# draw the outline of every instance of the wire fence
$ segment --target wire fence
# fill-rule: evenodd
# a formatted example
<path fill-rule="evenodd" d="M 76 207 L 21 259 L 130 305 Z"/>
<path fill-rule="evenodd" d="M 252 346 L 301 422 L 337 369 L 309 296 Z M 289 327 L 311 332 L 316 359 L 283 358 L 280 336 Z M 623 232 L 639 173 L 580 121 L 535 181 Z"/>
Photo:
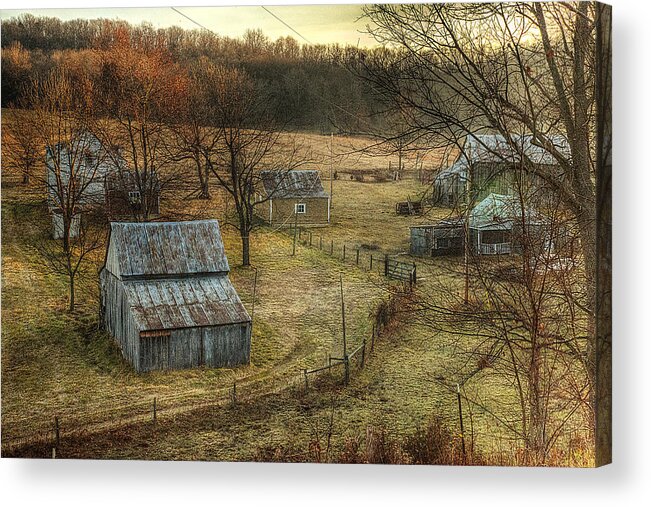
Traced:
<path fill-rule="evenodd" d="M 171 395 L 149 396 L 139 401 L 122 405 L 114 405 L 92 410 L 78 410 L 73 413 L 54 414 L 49 417 L 2 420 L 2 455 L 19 453 L 22 448 L 33 446 L 45 446 L 52 449 L 52 457 L 56 457 L 63 440 L 78 438 L 141 423 L 162 424 L 166 418 L 201 408 L 221 408 L 255 401 L 265 396 L 287 394 L 299 396 L 311 389 L 317 389 L 327 383 L 337 382 L 346 385 L 350 380 L 350 376 L 363 369 L 374 349 L 376 340 L 382 335 L 383 327 L 374 326 L 369 341 L 365 336 L 356 347 L 349 351 L 344 351 L 343 357 L 328 356 L 325 366 L 311 369 L 293 369 L 273 374 L 234 380 L 232 384 L 218 388 L 210 392 L 183 393 Z"/>
<path fill-rule="evenodd" d="M 378 249 L 348 244 L 344 241 L 336 241 L 331 238 L 325 238 L 320 234 L 316 234 L 313 230 L 292 226 L 284 230 L 293 238 L 293 254 L 297 244 L 306 247 L 318 250 L 338 259 L 345 263 L 354 264 L 361 269 L 379 274 L 389 278 L 407 283 L 411 289 L 417 282 L 417 266 L 415 262 L 408 262 L 397 259 L 393 256 Z"/>

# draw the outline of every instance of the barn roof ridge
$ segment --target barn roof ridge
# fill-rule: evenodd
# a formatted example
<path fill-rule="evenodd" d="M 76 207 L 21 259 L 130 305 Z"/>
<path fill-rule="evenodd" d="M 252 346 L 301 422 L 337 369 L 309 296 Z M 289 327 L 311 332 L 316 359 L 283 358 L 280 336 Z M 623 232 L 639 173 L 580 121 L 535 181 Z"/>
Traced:
<path fill-rule="evenodd" d="M 111 263 L 107 261 L 107 267 L 115 274 L 119 273 L 120 278 L 161 279 L 172 279 L 203 274 L 227 274 L 230 269 L 225 253 L 218 220 L 213 219 L 170 222 L 112 222 L 109 249 L 113 248 Z"/>
<path fill-rule="evenodd" d="M 523 153 L 526 157 L 532 159 L 533 163 L 556 165 L 557 163 L 552 154 L 545 148 L 535 143 L 533 134 L 520 134 L 512 133 L 508 135 L 520 150 L 515 149 L 502 134 L 468 134 L 464 141 L 464 145 L 458 157 L 451 165 L 439 172 L 437 179 L 448 177 L 455 174 L 465 181 L 467 177 L 467 168 L 473 164 L 480 162 L 496 163 L 511 162 L 517 162 Z M 548 141 L 560 152 L 566 156 L 571 155 L 566 137 L 558 134 L 545 136 Z"/>

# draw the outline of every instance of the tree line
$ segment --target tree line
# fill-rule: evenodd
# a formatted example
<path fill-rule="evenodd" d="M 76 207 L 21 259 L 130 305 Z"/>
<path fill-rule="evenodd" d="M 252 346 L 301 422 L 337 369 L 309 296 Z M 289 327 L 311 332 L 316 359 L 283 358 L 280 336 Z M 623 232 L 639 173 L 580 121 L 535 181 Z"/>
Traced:
<path fill-rule="evenodd" d="M 116 43 L 116 33 L 125 33 L 135 47 L 154 48 L 167 52 L 173 61 L 188 69 L 207 61 L 218 65 L 235 66 L 249 74 L 257 88 L 266 90 L 274 100 L 271 104 L 274 117 L 293 127 L 327 133 L 334 131 L 360 131 L 359 118 L 371 117 L 374 108 L 367 84 L 350 73 L 347 68 L 347 63 L 359 57 L 364 51 L 356 47 L 337 44 L 300 44 L 295 38 L 288 36 L 272 40 L 259 30 L 247 30 L 241 38 L 221 36 L 204 29 L 187 30 L 177 27 L 155 28 L 150 24 L 132 25 L 124 21 L 101 19 L 80 19 L 65 21 L 52 17 L 38 17 L 28 14 L 13 18 L 2 23 L 2 107 L 18 100 L 22 83 L 30 79 L 44 79 L 52 69 L 65 62 L 69 67 L 92 63 L 94 53 Z"/>

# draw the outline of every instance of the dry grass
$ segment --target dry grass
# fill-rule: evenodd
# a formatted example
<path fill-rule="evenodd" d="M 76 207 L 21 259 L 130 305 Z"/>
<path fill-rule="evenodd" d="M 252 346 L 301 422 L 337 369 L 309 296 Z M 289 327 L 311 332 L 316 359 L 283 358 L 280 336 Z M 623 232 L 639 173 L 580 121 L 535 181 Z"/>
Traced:
<path fill-rule="evenodd" d="M 232 384 L 233 380 L 255 379 L 270 375 L 279 376 L 296 374 L 301 368 L 321 365 L 327 354 L 340 352 L 339 273 L 344 273 L 349 323 L 349 338 L 353 343 L 369 331 L 368 306 L 382 291 L 360 271 L 313 251 L 306 251 L 292 258 L 290 239 L 282 234 L 260 230 L 253 240 L 253 263 L 259 271 L 251 365 L 235 369 L 199 369 L 134 375 L 105 335 L 96 331 L 97 288 L 94 280 L 89 280 L 77 314 L 65 314 L 65 280 L 46 274 L 38 256 L 29 246 L 29 237 L 42 231 L 24 227 L 34 219 L 46 220 L 43 208 L 25 205 L 25 196 L 17 189 L 5 189 L 3 201 L 3 276 L 2 382 L 3 423 L 5 429 L 22 432 L 28 429 L 21 421 L 50 421 L 55 414 L 65 417 L 79 412 L 99 410 L 158 397 L 171 400 L 177 395 L 209 396 L 218 388 Z M 250 309 L 254 270 L 234 267 L 231 276 L 246 305 Z M 233 230 L 226 229 L 223 234 L 231 266 L 239 265 L 239 242 Z M 31 217 L 20 217 L 27 212 Z"/>
<path fill-rule="evenodd" d="M 96 331 L 97 285 L 92 276 L 86 285 L 78 313 L 72 316 L 65 313 L 65 285 L 62 279 L 47 274 L 29 243 L 43 226 L 42 192 L 17 186 L 3 175 L 2 394 L 3 439 L 13 432 L 25 433 L 33 422 L 48 424 L 57 413 L 65 426 L 66 417 L 158 398 L 162 408 L 186 399 L 205 400 L 234 382 L 259 381 L 269 384 L 300 372 L 300 368 L 321 366 L 328 354 L 342 354 L 338 288 L 339 272 L 344 274 L 349 342 L 354 347 L 371 329 L 370 309 L 386 294 L 386 281 L 318 250 L 300 246 L 295 257 L 291 256 L 291 239 L 283 233 L 261 228 L 253 235 L 252 264 L 259 270 L 251 365 L 235 369 L 199 369 L 134 375 L 107 336 Z M 454 380 L 443 376 L 464 362 L 451 335 L 433 332 L 407 319 L 378 341 L 365 369 L 353 373 L 351 385 L 344 390 L 335 384 L 296 397 L 294 392 L 266 395 L 233 408 L 200 408 L 161 416 L 156 429 L 149 423 L 136 423 L 83 438 L 63 441 L 61 457 L 208 460 L 249 460 L 276 454 L 286 460 L 309 461 L 318 454 L 321 461 L 343 461 L 361 451 L 369 424 L 382 429 L 393 441 L 418 447 L 414 436 L 435 413 L 451 432 L 450 449 L 458 449 L 456 396 L 445 386 Z M 394 210 L 395 202 L 419 196 L 426 190 L 412 176 L 397 182 L 364 183 L 343 179 L 334 180 L 334 204 L 331 226 L 315 232 L 340 244 L 376 246 L 378 254 L 407 251 L 410 225 L 434 221 L 448 212 L 434 209 L 425 216 L 397 217 Z M 254 270 L 237 267 L 241 258 L 238 233 L 224 224 L 224 203 L 216 189 L 212 201 L 183 201 L 180 196 L 164 199 L 164 211 L 172 215 L 182 209 L 186 216 L 220 218 L 231 270 L 231 277 L 247 308 L 251 305 Z M 518 449 L 484 412 L 474 411 L 466 437 L 493 457 L 492 462 Z M 488 394 L 507 407 L 513 400 L 509 387 L 479 376 L 472 387 L 478 397 Z M 445 269 L 453 259 L 419 262 L 425 291 L 432 280 L 447 276 L 451 285 L 461 283 Z M 338 167 L 352 170 L 386 166 L 388 161 L 365 155 L 357 160 L 341 158 Z M 589 464 L 591 457 L 577 444 L 573 455 L 558 458 L 562 464 Z M 325 157 L 329 152 L 329 137 L 306 135 L 304 139 Z M 38 446 L 23 450 L 22 455 L 47 455 L 49 450 Z M 367 141 L 334 138 L 343 153 L 351 142 L 362 144 Z M 325 442 L 331 427 L 330 446 Z"/>

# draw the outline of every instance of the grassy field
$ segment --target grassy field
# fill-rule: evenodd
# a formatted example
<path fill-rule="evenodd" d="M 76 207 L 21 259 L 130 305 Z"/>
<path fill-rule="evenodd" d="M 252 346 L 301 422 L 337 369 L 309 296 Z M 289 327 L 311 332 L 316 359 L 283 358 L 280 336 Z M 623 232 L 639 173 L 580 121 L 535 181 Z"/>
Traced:
<path fill-rule="evenodd" d="M 363 371 L 354 369 L 350 386 L 344 390 L 338 384 L 297 395 L 295 389 L 259 396 L 233 407 L 200 407 L 237 381 L 240 386 L 257 383 L 268 388 L 300 375 L 303 368 L 323 366 L 328 355 L 342 355 L 339 274 L 343 274 L 349 344 L 354 347 L 371 334 L 371 311 L 388 290 L 386 279 L 368 270 L 368 253 L 405 253 L 409 244 L 409 226 L 434 221 L 450 211 L 434 208 L 424 216 L 396 217 L 395 202 L 419 196 L 427 189 L 411 174 L 400 181 L 366 183 L 345 179 L 333 180 L 332 226 L 313 231 L 341 247 L 373 246 L 364 250 L 359 268 L 350 257 L 343 263 L 338 249 L 334 255 L 301 245 L 293 257 L 290 235 L 262 227 L 252 237 L 252 265 L 259 270 L 250 366 L 231 369 L 200 369 L 134 374 L 108 336 L 97 330 L 97 272 L 103 259 L 103 251 L 96 256 L 90 274 L 80 288 L 79 306 L 75 315 L 66 313 L 66 281 L 48 273 L 33 245 L 49 226 L 42 193 L 36 185 L 26 189 L 3 174 L 2 203 L 2 413 L 3 439 L 50 427 L 56 414 L 65 428 L 66 421 L 93 417 L 139 404 L 146 414 L 155 396 L 161 409 L 178 406 L 184 410 L 162 412 L 155 430 L 148 422 L 108 425 L 88 437 L 64 438 L 62 457 L 240 460 L 259 459 L 261 450 L 283 449 L 300 460 L 310 447 L 329 448 L 327 459 L 334 459 L 365 434 L 368 426 L 381 427 L 397 437 L 407 436 L 436 416 L 458 432 L 456 396 L 450 388 L 458 379 L 445 377 L 456 368 L 463 370 L 465 359 L 451 335 L 436 333 L 405 317 L 379 340 Z M 239 267 L 241 256 L 238 233 L 224 224 L 224 202 L 215 188 L 211 202 L 165 198 L 163 211 L 170 215 L 182 209 L 184 216 L 222 219 L 222 230 L 234 284 L 246 306 L 251 309 L 254 269 Z M 465 405 L 468 437 L 484 450 L 505 451 L 512 445 L 487 413 Z M 460 288 L 462 281 L 449 272 L 459 260 L 419 261 L 421 292 L 443 277 Z M 479 376 L 467 387 L 477 399 L 489 396 L 505 409 L 513 402 L 511 387 Z M 386 161 L 364 155 L 350 170 L 386 165 Z M 316 150 L 329 150 L 327 137 L 311 136 Z M 339 153 L 349 149 L 349 138 L 335 138 Z M 46 455 L 50 450 L 38 448 L 24 450 L 26 455 Z"/>

